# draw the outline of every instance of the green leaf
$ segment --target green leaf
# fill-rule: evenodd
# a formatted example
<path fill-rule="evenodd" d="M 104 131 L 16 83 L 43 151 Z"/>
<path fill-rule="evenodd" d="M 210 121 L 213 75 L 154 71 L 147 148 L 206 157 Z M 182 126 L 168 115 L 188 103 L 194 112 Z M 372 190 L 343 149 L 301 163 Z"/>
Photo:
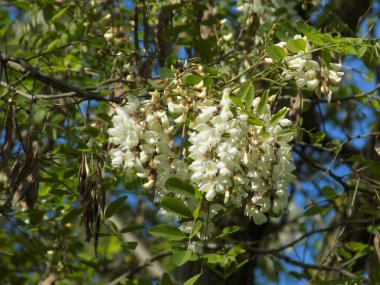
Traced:
<path fill-rule="evenodd" d="M 135 250 L 138 244 L 138 242 L 134 241 L 130 241 L 128 242 L 122 242 L 121 245 L 122 248 L 128 250 Z"/>
<path fill-rule="evenodd" d="M 363 45 L 365 46 L 361 46 L 358 50 L 356 55 L 360 58 L 361 58 L 366 54 L 367 50 L 367 46 Z"/>
<path fill-rule="evenodd" d="M 109 218 L 113 216 L 121 205 L 124 203 L 127 198 L 127 196 L 123 196 L 121 197 L 120 197 L 109 204 L 105 212 L 105 218 Z"/>
<path fill-rule="evenodd" d="M 178 249 L 180 250 L 172 250 L 173 258 L 173 262 L 178 266 L 180 266 L 186 263 L 191 260 L 192 254 L 193 254 L 192 251 L 188 250 Z"/>
<path fill-rule="evenodd" d="M 322 62 L 323 62 L 325 66 L 330 67 L 331 59 L 331 54 L 329 50 L 323 49 L 321 50 L 321 54 Z"/>
<path fill-rule="evenodd" d="M 380 217 L 380 211 L 377 210 L 367 206 L 363 206 L 359 208 L 359 211 L 363 213 L 378 217 Z"/>
<path fill-rule="evenodd" d="M 105 113 L 99 113 L 95 116 L 104 122 L 108 124 L 111 124 L 112 122 L 110 115 L 109 115 Z"/>
<path fill-rule="evenodd" d="M 292 39 L 288 41 L 287 42 L 287 46 L 289 50 L 295 53 L 298 53 L 300 51 L 306 51 L 306 43 L 304 39 L 295 39 L 297 40 Z"/>
<path fill-rule="evenodd" d="M 365 244 L 364 244 L 361 242 L 351 241 L 353 242 L 349 242 L 347 245 L 349 249 L 355 252 L 366 250 L 369 247 Z"/>
<path fill-rule="evenodd" d="M 202 227 L 203 224 L 202 221 L 198 220 L 196 220 L 192 228 L 192 230 L 190 234 L 190 238 L 194 237 L 199 231 Z"/>
<path fill-rule="evenodd" d="M 217 234 L 216 238 L 220 238 L 231 234 L 237 232 L 241 230 L 241 227 L 239 226 L 228 226 L 230 227 L 226 227 L 218 234 Z"/>
<path fill-rule="evenodd" d="M 311 207 L 305 211 L 304 216 L 306 217 L 315 216 L 313 215 L 321 214 L 323 212 L 325 208 L 321 206 L 313 206 Z"/>
<path fill-rule="evenodd" d="M 61 221 L 61 224 L 64 225 L 70 223 L 72 221 L 82 213 L 82 209 L 73 209 L 65 215 L 63 217 Z"/>
<path fill-rule="evenodd" d="M 53 189 L 49 191 L 49 194 L 54 195 L 68 195 L 72 194 L 67 190 L 59 189 Z"/>
<path fill-rule="evenodd" d="M 253 106 L 252 105 L 255 95 L 254 86 L 252 85 L 250 85 L 248 91 L 247 90 L 247 95 L 245 101 L 245 106 L 247 110 L 251 110 L 249 109 Z"/>
<path fill-rule="evenodd" d="M 208 76 L 204 78 L 203 81 L 205 87 L 209 87 L 213 85 L 214 81 L 212 77 L 210 76 Z"/>
<path fill-rule="evenodd" d="M 319 143 L 320 142 L 325 139 L 326 135 L 324 132 L 321 132 L 319 131 L 315 133 L 309 133 L 310 138 L 313 144 Z"/>
<path fill-rule="evenodd" d="M 252 84 L 250 80 L 248 80 L 242 84 L 241 85 L 239 90 L 236 95 L 236 97 L 240 99 L 240 101 L 243 101 L 246 97 L 248 93 L 249 89 Z"/>
<path fill-rule="evenodd" d="M 173 283 L 172 282 L 169 274 L 165 272 L 162 276 L 161 280 L 160 285 L 173 285 Z"/>
<path fill-rule="evenodd" d="M 43 9 L 43 16 L 46 22 L 49 22 L 50 20 L 54 15 L 55 11 L 54 12 L 54 7 L 51 5 L 46 5 Z"/>
<path fill-rule="evenodd" d="M 218 75 L 218 70 L 215 68 L 210 67 L 206 66 L 203 67 L 205 72 L 209 74 L 210 76 L 214 76 Z"/>
<path fill-rule="evenodd" d="M 161 237 L 172 241 L 177 241 L 185 239 L 187 237 L 186 234 L 181 231 L 177 228 L 167 225 L 161 225 L 153 227 L 147 231 L 152 235 L 157 237 Z"/>
<path fill-rule="evenodd" d="M 57 46 L 60 40 L 61 39 L 54 39 L 53 41 L 48 44 L 44 51 L 45 52 L 52 50 Z"/>
<path fill-rule="evenodd" d="M 269 90 L 265 90 L 267 91 L 264 91 L 261 97 L 257 107 L 257 113 L 260 115 L 264 113 L 267 107 L 267 105 L 269 97 Z"/>
<path fill-rule="evenodd" d="M 22 0 L 18 1 L 17 1 L 13 3 L 12 4 L 16 7 L 20 9 L 25 10 L 27 11 L 32 9 L 33 7 L 34 6 L 30 4 L 30 3 L 26 1 L 20 1 Z"/>
<path fill-rule="evenodd" d="M 185 282 L 184 285 L 191 285 L 195 284 L 195 282 L 199 279 L 202 274 L 202 272 L 192 277 Z"/>
<path fill-rule="evenodd" d="M 286 114 L 288 109 L 285 107 L 284 106 L 281 110 L 274 115 L 272 117 L 270 123 L 271 126 L 275 125 L 281 120 L 285 117 Z"/>
<path fill-rule="evenodd" d="M 160 77 L 162 80 L 169 79 L 174 79 L 176 77 L 174 72 L 168 68 L 167 67 L 163 67 L 162 69 L 161 67 L 160 73 Z"/>
<path fill-rule="evenodd" d="M 184 80 L 183 80 L 185 84 L 190 85 L 194 85 L 200 83 L 202 81 L 202 77 L 201 77 L 197 75 L 191 74 L 184 77 Z"/>
<path fill-rule="evenodd" d="M 73 169 L 68 169 L 68 170 L 64 172 L 63 177 L 64 180 L 71 178 L 74 176 L 76 176 L 78 172 L 78 169 L 72 168 Z"/>
<path fill-rule="evenodd" d="M 330 199 L 334 198 L 338 196 L 338 193 L 332 188 L 328 186 L 324 186 L 326 187 L 323 187 L 321 191 L 322 191 L 322 194 L 326 197 Z"/>
<path fill-rule="evenodd" d="M 65 14 L 69 7 L 70 6 L 66 6 L 66 7 L 62 9 L 51 18 L 52 23 L 53 22 L 57 20 L 62 16 Z"/>
<path fill-rule="evenodd" d="M 87 134 L 91 136 L 92 137 L 97 137 L 99 135 L 100 131 L 99 129 L 94 127 L 88 126 L 84 127 L 83 127 L 82 131 Z"/>
<path fill-rule="evenodd" d="M 231 96 L 230 98 L 233 103 L 242 110 L 245 110 L 245 107 L 240 98 L 236 96 Z"/>
<path fill-rule="evenodd" d="M 129 226 L 124 228 L 119 232 L 122 233 L 126 233 L 139 230 L 143 229 L 145 227 L 142 225 L 136 225 L 132 226 Z"/>
<path fill-rule="evenodd" d="M 0 38 L 2 38 L 7 32 L 10 26 L 9 24 L 7 25 L 6 25 L 2 28 L 0 30 Z"/>
<path fill-rule="evenodd" d="M 273 45 L 269 45 L 266 47 L 266 51 L 268 55 L 268 56 L 274 60 L 281 60 L 285 58 L 286 54 L 285 50 L 282 48 L 278 46 L 271 44 Z"/>
<path fill-rule="evenodd" d="M 181 201 L 178 199 L 169 196 L 165 196 L 161 201 L 161 206 L 167 211 L 174 214 L 179 216 L 188 218 L 192 217 L 192 213 L 188 207 Z"/>
<path fill-rule="evenodd" d="M 249 116 L 248 120 L 251 124 L 259 126 L 265 126 L 265 125 L 260 119 L 255 116 L 251 114 L 248 114 Z M 245 111 L 244 113 L 246 113 Z"/>
<path fill-rule="evenodd" d="M 198 205 L 193 212 L 193 216 L 196 220 L 199 216 L 199 214 L 201 207 L 201 203 L 198 203 Z"/>
<path fill-rule="evenodd" d="M 166 191 L 170 193 L 173 193 L 182 195 L 189 198 L 194 198 L 195 196 L 195 188 L 188 182 L 184 180 L 174 177 L 170 177 L 165 181 L 165 185 L 164 186 Z"/>

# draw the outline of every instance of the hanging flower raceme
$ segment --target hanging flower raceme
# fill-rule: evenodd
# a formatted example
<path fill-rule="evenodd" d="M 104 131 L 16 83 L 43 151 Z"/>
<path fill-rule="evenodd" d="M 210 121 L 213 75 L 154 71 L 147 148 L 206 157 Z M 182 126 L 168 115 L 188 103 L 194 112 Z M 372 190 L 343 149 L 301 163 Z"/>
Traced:
<path fill-rule="evenodd" d="M 295 80 L 297 86 L 301 88 L 309 88 L 316 92 L 318 96 L 322 93 L 327 97 L 327 101 L 330 102 L 332 94 L 332 87 L 339 84 L 344 74 L 341 70 L 341 65 L 336 63 L 322 64 L 319 63 L 312 58 L 312 48 L 306 36 L 296 35 L 293 39 L 286 42 L 281 42 L 276 44 L 277 48 L 283 49 L 281 53 L 285 54 L 284 58 L 281 61 L 283 68 L 282 77 L 286 80 Z M 266 58 L 266 62 L 273 63 L 275 59 L 268 57 L 270 58 Z"/>
<path fill-rule="evenodd" d="M 206 88 L 200 83 L 187 89 L 179 82 L 173 81 L 169 88 L 160 93 L 156 91 L 151 93 L 152 99 L 144 102 L 133 96 L 128 97 L 127 105 L 116 108 L 112 119 L 113 127 L 108 130 L 110 136 L 109 140 L 115 147 L 109 151 L 112 167 L 126 172 L 129 176 L 141 179 L 143 188 L 155 189 L 155 202 L 164 203 L 173 195 L 165 187 L 165 182 L 171 177 L 175 176 L 192 185 L 203 199 L 197 199 L 177 194 L 173 196 L 192 212 L 201 204 L 198 217 L 207 223 L 207 233 L 200 231 L 199 236 L 205 238 L 211 231 L 212 224 L 207 221 L 226 207 L 242 207 L 245 213 L 257 224 L 266 223 L 268 216 L 279 216 L 287 206 L 288 193 L 285 187 L 295 179 L 292 173 L 294 167 L 289 143 L 295 133 L 291 126 L 291 121 L 285 118 L 286 107 L 275 114 L 271 113 L 270 102 L 273 98 L 269 96 L 269 90 L 260 97 L 253 98 L 246 102 L 236 94 L 232 94 L 229 88 L 223 90 L 219 98 L 205 98 Z M 164 207 L 161 212 L 178 219 L 175 214 Z M 191 230 L 191 222 L 181 224 L 185 232 Z"/>

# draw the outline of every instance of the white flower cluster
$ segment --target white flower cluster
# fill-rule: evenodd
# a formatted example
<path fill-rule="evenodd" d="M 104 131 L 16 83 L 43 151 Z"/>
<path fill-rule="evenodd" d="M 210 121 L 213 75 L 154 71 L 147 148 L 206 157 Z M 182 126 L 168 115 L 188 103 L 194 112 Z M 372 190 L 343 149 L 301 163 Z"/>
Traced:
<path fill-rule="evenodd" d="M 284 133 L 282 129 L 292 125 L 290 120 L 283 118 L 274 124 L 270 122 L 272 118 L 269 105 L 265 104 L 262 114 L 258 114 L 258 105 L 261 98 L 256 98 L 253 102 L 253 111 L 263 122 L 264 126 L 250 125 L 249 116 L 237 110 L 236 116 L 231 110 L 232 103 L 228 89 L 225 89 L 219 106 L 199 106 L 199 114 L 194 123 L 195 132 L 191 133 L 189 140 L 192 144 L 189 148 L 189 157 L 194 160 L 190 165 L 190 181 L 199 187 L 200 192 L 205 193 L 205 198 L 210 201 L 218 201 L 221 195 L 225 203 L 231 203 L 238 207 L 245 206 L 245 214 L 253 219 L 256 224 L 261 224 L 267 221 L 266 215 L 270 210 L 276 215 L 280 214 L 287 205 L 288 193 L 285 189 L 286 185 L 293 181 L 294 176 L 290 173 L 294 170 L 289 142 L 292 138 L 293 132 Z"/>
<path fill-rule="evenodd" d="M 115 108 L 115 114 L 112 119 L 113 127 L 108 130 L 110 136 L 109 141 L 115 146 L 109 153 L 114 168 L 125 169 L 129 175 L 134 175 L 142 179 L 144 188 L 156 190 L 156 200 L 167 194 L 163 186 L 167 178 L 175 176 L 190 182 L 202 193 L 210 205 L 207 212 L 200 212 L 200 217 L 205 219 L 214 215 L 223 208 L 223 204 L 227 206 L 244 207 L 245 215 L 250 216 L 257 225 L 267 221 L 267 215 L 279 216 L 287 206 L 288 194 L 285 187 L 295 179 L 291 173 L 294 169 L 289 141 L 293 138 L 294 131 L 289 127 L 292 122 L 285 118 L 285 110 L 275 116 L 271 114 L 270 105 L 258 97 L 254 99 L 249 113 L 236 107 L 230 97 L 230 89 L 225 89 L 219 104 L 212 100 L 203 99 L 204 88 L 199 84 L 202 92 L 184 92 L 178 85 L 173 92 L 179 92 L 186 95 L 174 97 L 168 95 L 167 89 L 162 95 L 157 91 L 151 93 L 152 99 L 143 103 L 135 97 L 130 97 L 126 106 Z M 193 200 L 183 198 L 186 205 L 193 211 L 197 206 Z M 263 123 L 259 124 L 250 123 L 250 114 L 258 118 Z"/>
<path fill-rule="evenodd" d="M 172 133 L 174 127 L 173 122 L 169 121 L 167 112 L 155 107 L 161 95 L 157 92 L 151 92 L 152 97 L 150 101 L 144 104 L 136 97 L 130 97 L 128 102 L 125 106 L 115 108 L 115 114 L 112 119 L 114 127 L 107 130 L 110 136 L 109 141 L 117 147 L 110 150 L 109 154 L 112 160 L 111 163 L 114 168 L 122 168 L 126 170 L 130 178 L 134 175 L 146 181 L 142 186 L 146 189 L 161 189 L 166 179 L 174 174 L 179 177 L 186 178 L 188 173 L 187 166 L 184 160 L 180 159 L 181 153 L 175 152 L 174 137 Z M 179 122 L 184 118 L 183 114 L 176 119 L 174 123 Z M 168 106 L 169 110 L 174 107 L 169 101 Z"/>
<path fill-rule="evenodd" d="M 276 45 L 284 50 L 288 55 L 284 58 L 283 62 L 286 67 L 282 73 L 285 80 L 290 80 L 294 79 L 299 88 L 306 87 L 315 90 L 317 94 L 324 93 L 329 102 L 332 94 L 331 86 L 339 84 L 344 74 L 341 70 L 341 64 L 330 63 L 330 69 L 326 66 L 322 66 L 316 61 L 312 59 L 311 46 L 307 38 L 300 35 L 294 36 L 294 40 L 299 40 L 304 41 L 305 46 L 305 50 L 301 50 L 297 53 L 291 54 L 286 42 L 277 43 Z M 274 59 L 269 58 L 265 59 L 268 63 L 272 63 Z"/>

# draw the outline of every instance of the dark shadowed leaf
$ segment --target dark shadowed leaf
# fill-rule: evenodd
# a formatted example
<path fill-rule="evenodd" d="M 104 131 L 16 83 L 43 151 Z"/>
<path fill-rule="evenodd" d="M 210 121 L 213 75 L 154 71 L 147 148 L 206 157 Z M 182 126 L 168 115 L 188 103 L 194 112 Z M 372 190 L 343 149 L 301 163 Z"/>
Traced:
<path fill-rule="evenodd" d="M 325 208 L 321 206 L 313 206 L 311 207 L 305 211 L 304 216 L 306 217 L 315 216 L 313 215 L 321 214 L 323 212 Z"/>
<path fill-rule="evenodd" d="M 70 223 L 72 221 L 82 213 L 82 209 L 74 209 L 72 210 L 65 215 L 63 217 L 61 221 L 62 225 Z"/>
<path fill-rule="evenodd" d="M 187 197 L 191 198 L 195 197 L 195 188 L 188 182 L 184 180 L 175 177 L 171 177 L 166 180 L 165 185 L 165 190 L 171 193 L 179 194 L 184 196 Z"/>
<path fill-rule="evenodd" d="M 136 225 L 132 226 L 129 226 L 124 228 L 119 232 L 122 233 L 126 233 L 139 230 L 143 229 L 145 227 L 142 225 Z"/>
<path fill-rule="evenodd" d="M 128 242 L 125 242 L 121 243 L 121 247 L 124 249 L 129 250 L 135 250 L 138 244 L 138 242 L 132 241 Z"/>
<path fill-rule="evenodd" d="M 119 208 L 125 201 L 127 198 L 127 196 L 123 196 L 119 198 L 110 203 L 107 208 L 105 212 L 105 218 L 109 218 L 113 216 Z"/>
<path fill-rule="evenodd" d="M 192 213 L 188 207 L 180 200 L 169 196 L 165 196 L 161 201 L 161 206 L 167 211 L 181 217 L 188 217 L 186 218 L 192 217 Z"/>

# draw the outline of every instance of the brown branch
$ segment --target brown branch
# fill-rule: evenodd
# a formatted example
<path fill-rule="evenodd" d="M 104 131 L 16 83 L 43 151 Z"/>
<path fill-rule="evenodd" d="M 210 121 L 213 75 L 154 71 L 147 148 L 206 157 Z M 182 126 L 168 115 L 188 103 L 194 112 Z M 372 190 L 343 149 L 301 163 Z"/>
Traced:
<path fill-rule="evenodd" d="M 39 284 L 40 285 L 50 285 L 54 284 L 54 283 L 58 278 L 58 277 L 57 273 L 53 272 L 49 274 L 45 279 L 40 281 Z"/>
<path fill-rule="evenodd" d="M 346 276 L 351 278 L 358 279 L 358 277 L 354 274 L 347 270 L 339 266 L 327 266 L 310 264 L 302 262 L 292 259 L 288 256 L 275 252 L 271 252 L 270 254 L 274 257 L 275 257 L 284 261 L 287 263 L 291 264 L 304 269 L 305 270 L 309 269 L 313 269 L 321 271 L 336 271 Z"/>
<path fill-rule="evenodd" d="M 329 169 L 328 169 L 314 161 L 313 161 L 310 159 L 300 151 L 295 148 L 292 150 L 298 155 L 305 161 L 314 167 L 322 171 L 327 174 L 340 184 L 341 184 L 346 191 L 352 188 L 352 187 L 343 180 L 343 178 L 337 175 Z"/>
<path fill-rule="evenodd" d="M 64 48 L 75 45 L 85 42 L 89 41 L 89 40 L 101 38 L 105 34 L 106 30 L 100 34 L 92 37 L 88 37 L 83 39 L 60 46 L 45 52 L 40 53 L 36 55 L 30 57 L 25 60 L 27 62 L 33 59 L 43 56 L 56 52 L 58 50 L 64 49 Z"/>
<path fill-rule="evenodd" d="M 367 92 L 361 93 L 355 95 L 344 97 L 340 97 L 332 98 L 329 103 L 326 99 L 316 99 L 304 98 L 303 101 L 309 103 L 326 103 L 324 104 L 333 103 L 340 103 L 346 101 L 354 100 L 366 97 L 379 101 L 380 101 L 380 97 L 371 95 L 373 93 L 379 90 L 380 88 L 380 83 L 379 83 L 371 90 Z M 286 95 L 281 97 L 287 99 L 295 100 L 295 97 Z"/>
<path fill-rule="evenodd" d="M 145 268 L 149 266 L 155 261 L 159 260 L 172 254 L 171 253 L 169 250 L 158 253 L 149 259 L 142 263 L 142 264 L 135 267 L 129 270 L 123 274 L 112 281 L 113 282 L 108 283 L 108 285 L 113 285 L 118 284 L 118 283 L 126 278 L 128 278 L 132 277 L 137 273 Z"/>
<path fill-rule="evenodd" d="M 65 97 L 79 97 L 88 100 L 104 101 L 108 101 L 116 103 L 121 103 L 122 100 L 119 98 L 112 98 L 100 95 L 96 93 L 86 90 L 80 88 L 76 86 L 70 84 L 64 81 L 47 75 L 40 72 L 38 68 L 34 67 L 27 63 L 24 59 L 8 56 L 4 53 L 0 51 L 0 60 L 5 66 L 10 68 L 14 70 L 37 80 L 62 92 L 66 92 Z M 43 99 L 57 99 L 57 97 L 51 97 L 45 94 Z M 4 87 L 3 81 L 1 84 Z M 73 93 L 69 95 L 69 93 Z"/>
<path fill-rule="evenodd" d="M 338 266 L 331 266 L 317 265 L 303 262 L 295 260 L 286 255 L 282 254 L 275 250 L 263 250 L 259 248 L 250 247 L 246 247 L 246 250 L 251 253 L 256 254 L 265 255 L 269 255 L 277 258 L 282 260 L 287 263 L 291 264 L 304 269 L 305 270 L 312 269 L 322 271 L 336 271 L 351 278 L 353 278 L 357 279 L 358 277 L 354 274 L 350 272 L 342 267 Z"/>

